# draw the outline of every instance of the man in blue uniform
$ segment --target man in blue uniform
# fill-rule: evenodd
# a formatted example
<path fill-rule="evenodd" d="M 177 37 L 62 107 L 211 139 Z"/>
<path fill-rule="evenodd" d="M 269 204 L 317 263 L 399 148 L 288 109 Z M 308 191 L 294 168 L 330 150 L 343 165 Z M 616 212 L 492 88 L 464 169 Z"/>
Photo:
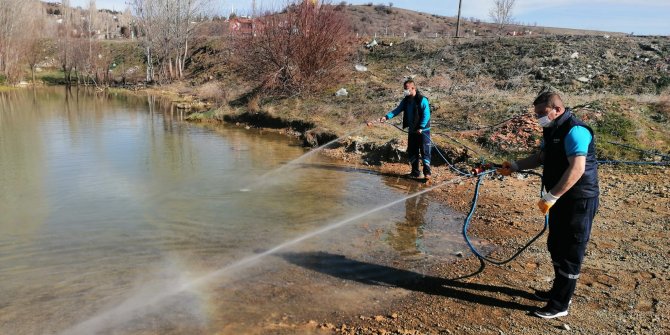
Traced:
<path fill-rule="evenodd" d="M 542 181 L 546 192 L 537 205 L 542 213 L 549 216 L 549 231 L 547 243 L 555 273 L 553 285 L 550 291 L 538 291 L 534 294 L 538 300 L 547 301 L 547 305 L 533 312 L 537 316 L 543 318 L 552 318 L 566 316 L 580 273 L 581 266 L 590 234 L 593 220 L 598 207 L 599 192 L 594 134 L 592 130 L 573 115 L 570 109 L 566 109 L 559 94 L 549 91 L 541 93 L 534 101 L 534 111 L 539 124 L 543 127 L 543 140 L 540 152 L 515 162 L 505 162 L 498 172 L 504 175 L 508 175 L 515 171 L 544 166 Z"/>
<path fill-rule="evenodd" d="M 410 176 L 416 178 L 420 177 L 419 163 L 421 158 L 423 165 L 423 175 L 427 182 L 431 179 L 431 166 L 430 168 L 431 154 L 430 123 L 430 108 L 428 100 L 416 89 L 416 85 L 412 79 L 408 79 L 403 83 L 404 93 L 404 98 L 395 109 L 389 112 L 378 120 L 382 123 L 394 117 L 403 111 L 403 128 L 408 128 L 408 143 L 407 154 L 412 168 Z"/>

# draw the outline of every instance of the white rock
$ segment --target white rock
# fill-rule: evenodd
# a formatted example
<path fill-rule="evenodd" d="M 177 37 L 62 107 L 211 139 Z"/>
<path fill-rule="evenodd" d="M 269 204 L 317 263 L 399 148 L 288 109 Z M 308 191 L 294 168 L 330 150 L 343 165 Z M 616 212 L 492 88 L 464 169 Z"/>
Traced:
<path fill-rule="evenodd" d="M 591 80 L 588 78 L 583 76 L 581 77 L 576 78 L 577 81 L 585 83 L 589 82 Z"/>
<path fill-rule="evenodd" d="M 563 324 L 563 329 L 567 330 L 565 331 L 570 331 L 571 329 L 571 327 L 567 324 Z"/>
<path fill-rule="evenodd" d="M 347 90 L 344 88 L 342 88 L 338 90 L 335 94 L 337 96 L 347 96 L 348 94 Z"/>
<path fill-rule="evenodd" d="M 579 53 L 577 52 L 573 52 L 575 53 L 571 54 L 570 58 L 573 59 L 577 59 L 579 57 Z"/>
<path fill-rule="evenodd" d="M 366 66 L 358 64 L 357 65 L 356 63 L 355 68 L 357 71 L 362 72 L 368 71 L 368 68 Z"/>

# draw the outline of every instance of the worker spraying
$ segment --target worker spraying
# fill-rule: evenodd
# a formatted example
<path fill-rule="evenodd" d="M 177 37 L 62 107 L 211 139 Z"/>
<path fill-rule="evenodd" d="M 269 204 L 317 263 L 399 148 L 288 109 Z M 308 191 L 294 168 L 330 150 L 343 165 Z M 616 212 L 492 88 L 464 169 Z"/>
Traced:
<path fill-rule="evenodd" d="M 526 158 L 513 162 L 505 162 L 498 173 L 508 175 L 516 171 L 530 169 L 544 165 L 542 179 L 546 192 L 538 202 L 538 206 L 542 214 L 549 215 L 549 232 L 547 244 L 551 257 L 555 274 L 552 288 L 548 291 L 536 291 L 535 296 L 539 299 L 547 302 L 546 306 L 533 312 L 537 316 L 543 318 L 552 318 L 566 316 L 575 290 L 590 234 L 593 220 L 599 204 L 599 190 L 595 149 L 595 139 L 593 131 L 564 107 L 563 101 L 558 93 L 548 90 L 540 93 L 533 102 L 534 110 L 538 123 L 543 127 L 543 140 L 540 151 Z"/>
<path fill-rule="evenodd" d="M 402 129 L 407 128 L 408 138 L 408 142 L 407 153 L 411 169 L 409 176 L 413 178 L 421 178 L 420 162 L 423 162 L 423 177 L 427 183 L 431 178 L 431 150 L 430 127 L 430 108 L 428 99 L 419 92 L 413 79 L 408 79 L 403 84 L 403 90 L 404 97 L 396 108 L 379 119 L 379 122 L 383 123 L 387 120 L 391 119 L 402 112 L 403 116 Z M 368 121 L 368 125 L 373 124 Z"/>

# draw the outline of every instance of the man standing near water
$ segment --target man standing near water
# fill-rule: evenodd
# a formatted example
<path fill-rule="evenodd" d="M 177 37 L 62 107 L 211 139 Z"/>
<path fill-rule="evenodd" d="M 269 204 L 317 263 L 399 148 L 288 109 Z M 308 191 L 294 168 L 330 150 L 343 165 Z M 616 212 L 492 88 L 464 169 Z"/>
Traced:
<path fill-rule="evenodd" d="M 415 83 L 412 79 L 408 79 L 403 83 L 404 92 L 404 97 L 397 107 L 378 120 L 383 123 L 403 112 L 403 119 L 402 128 L 408 128 L 408 142 L 407 153 L 411 167 L 410 177 L 416 178 L 420 178 L 420 158 L 423 163 L 423 175 L 426 181 L 431 180 L 431 169 L 430 165 L 431 155 L 430 122 L 430 106 L 427 98 L 422 95 L 417 89 Z"/>
<path fill-rule="evenodd" d="M 505 162 L 498 172 L 503 175 L 508 175 L 515 171 L 544 166 L 542 181 L 547 192 L 537 204 L 542 213 L 549 216 L 549 232 L 547 242 L 555 273 L 553 285 L 550 291 L 538 291 L 534 294 L 538 300 L 546 301 L 548 305 L 533 312 L 536 316 L 549 319 L 568 315 L 568 311 L 576 286 L 595 214 L 599 204 L 599 191 L 594 133 L 591 129 L 573 115 L 570 109 L 566 109 L 559 94 L 548 90 L 540 93 L 533 103 L 535 116 L 543 129 L 543 140 L 540 152 L 515 162 Z"/>

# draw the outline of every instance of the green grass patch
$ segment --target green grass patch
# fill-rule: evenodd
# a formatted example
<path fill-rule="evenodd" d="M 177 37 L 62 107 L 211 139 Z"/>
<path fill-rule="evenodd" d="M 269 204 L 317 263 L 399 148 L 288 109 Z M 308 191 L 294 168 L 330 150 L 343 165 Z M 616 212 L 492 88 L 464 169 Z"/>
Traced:
<path fill-rule="evenodd" d="M 663 75 L 655 82 L 657 94 L 659 94 L 663 92 L 666 88 L 670 87 L 670 76 L 664 75 Z"/>
<path fill-rule="evenodd" d="M 216 111 L 218 110 L 212 109 L 204 112 L 196 112 L 189 114 L 186 118 L 186 120 L 191 121 L 204 121 L 213 120 L 217 119 L 220 114 L 222 114 Z"/>
<path fill-rule="evenodd" d="M 601 159 L 638 159 L 639 155 L 627 151 L 623 151 L 621 147 L 608 142 L 624 143 L 630 145 L 636 146 L 638 142 L 635 136 L 635 129 L 634 122 L 619 111 L 614 112 L 610 111 L 605 113 L 604 117 L 594 123 L 594 130 L 598 137 L 597 141 L 598 157 Z"/>
<path fill-rule="evenodd" d="M 36 73 L 36 79 L 41 81 L 48 85 L 61 85 L 65 84 L 65 76 L 63 71 L 59 70 L 50 70 L 52 71 L 47 71 Z"/>

